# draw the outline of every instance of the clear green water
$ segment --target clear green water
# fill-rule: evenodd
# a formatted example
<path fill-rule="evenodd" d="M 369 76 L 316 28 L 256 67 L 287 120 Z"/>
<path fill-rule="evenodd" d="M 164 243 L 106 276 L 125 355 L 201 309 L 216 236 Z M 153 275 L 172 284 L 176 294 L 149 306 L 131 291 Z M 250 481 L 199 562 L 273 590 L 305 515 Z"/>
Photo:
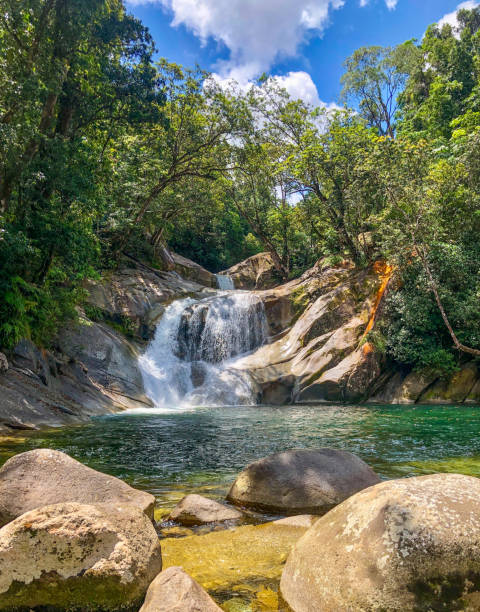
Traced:
<path fill-rule="evenodd" d="M 321 406 L 306 406 L 196 409 L 191 411 L 113 416 L 100 418 L 87 425 L 33 433 L 16 439 L 0 440 L 0 464 L 15 453 L 40 447 L 59 449 L 94 468 L 118 476 L 134 486 L 152 492 L 157 498 L 160 506 L 170 507 L 187 492 L 203 492 L 213 496 L 223 497 L 236 474 L 252 461 L 278 451 L 294 448 L 313 448 L 325 446 L 344 449 L 359 455 L 384 478 L 394 478 L 434 472 L 456 472 L 480 476 L 480 408 L 474 407 L 371 406 L 367 407 Z"/>

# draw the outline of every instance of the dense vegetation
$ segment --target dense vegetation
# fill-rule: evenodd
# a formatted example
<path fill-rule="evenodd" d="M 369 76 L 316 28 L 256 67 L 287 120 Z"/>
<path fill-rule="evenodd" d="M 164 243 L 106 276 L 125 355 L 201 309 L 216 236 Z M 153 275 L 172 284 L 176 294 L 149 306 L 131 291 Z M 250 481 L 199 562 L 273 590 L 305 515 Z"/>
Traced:
<path fill-rule="evenodd" d="M 328 112 L 292 99 L 273 79 L 265 77 L 248 91 L 220 88 L 206 73 L 155 60 L 155 46 L 145 26 L 126 12 L 121 0 L 0 0 L 0 346 L 10 348 L 25 335 L 44 345 L 66 317 L 75 317 L 75 306 L 84 300 L 83 281 L 117 265 L 124 252 L 140 255 L 160 267 L 165 244 L 216 271 L 260 251 L 269 250 L 282 279 L 299 274 L 320 257 L 352 258 L 359 267 L 383 257 L 395 266 L 397 290 L 390 297 L 380 344 L 399 362 L 443 372 L 454 370 L 463 354 L 480 355 L 480 9 L 459 11 L 459 28 L 431 26 L 420 43 L 411 40 L 395 48 L 362 48 L 346 60 L 343 82 L 344 111 Z"/>

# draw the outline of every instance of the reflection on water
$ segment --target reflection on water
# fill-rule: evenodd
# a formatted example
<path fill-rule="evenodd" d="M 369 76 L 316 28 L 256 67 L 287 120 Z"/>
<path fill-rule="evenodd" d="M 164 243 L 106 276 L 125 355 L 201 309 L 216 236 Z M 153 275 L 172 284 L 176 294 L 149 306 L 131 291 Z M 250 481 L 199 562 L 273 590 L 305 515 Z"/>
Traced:
<path fill-rule="evenodd" d="M 25 435 L 21 438 L 0 440 L 0 463 L 17 452 L 39 447 L 49 447 L 62 450 L 92 467 L 115 475 L 156 495 L 160 506 L 171 507 L 187 490 L 222 497 L 237 473 L 251 461 L 275 452 L 297 447 L 308 448 L 327 446 L 348 450 L 359 455 L 385 479 L 441 471 L 459 472 L 480 476 L 480 409 L 476 407 L 371 406 L 367 407 L 323 406 L 209 408 L 178 412 L 146 413 L 102 417 L 87 425 Z"/>

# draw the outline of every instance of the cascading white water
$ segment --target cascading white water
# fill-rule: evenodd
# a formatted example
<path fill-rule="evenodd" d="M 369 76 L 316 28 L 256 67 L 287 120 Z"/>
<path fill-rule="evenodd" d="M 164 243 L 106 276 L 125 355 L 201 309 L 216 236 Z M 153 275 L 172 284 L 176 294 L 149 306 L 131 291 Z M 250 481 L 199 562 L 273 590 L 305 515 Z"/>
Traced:
<path fill-rule="evenodd" d="M 267 336 L 267 326 L 263 302 L 253 293 L 244 291 L 221 294 L 214 297 L 198 301 L 190 298 L 172 303 L 166 310 L 157 328 L 154 339 L 139 361 L 147 394 L 158 408 L 171 408 L 186 406 L 243 405 L 257 403 L 257 391 L 247 372 L 235 369 L 235 360 L 265 343 Z"/>
<path fill-rule="evenodd" d="M 234 290 L 235 288 L 233 279 L 228 275 L 220 274 L 216 274 L 217 285 L 218 289 L 223 290 Z"/>

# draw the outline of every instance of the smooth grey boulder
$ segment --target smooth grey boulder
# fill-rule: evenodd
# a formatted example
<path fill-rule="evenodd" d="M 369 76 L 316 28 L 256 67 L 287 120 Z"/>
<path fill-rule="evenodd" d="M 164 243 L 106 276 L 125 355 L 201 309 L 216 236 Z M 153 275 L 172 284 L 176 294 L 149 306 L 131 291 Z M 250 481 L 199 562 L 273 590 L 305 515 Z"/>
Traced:
<path fill-rule="evenodd" d="M 229 508 L 215 501 L 196 494 L 190 494 L 183 498 L 170 514 L 169 519 L 186 526 L 190 526 L 199 525 L 216 522 L 222 522 L 230 520 L 238 520 L 244 517 L 242 513 L 232 508 Z"/>
<path fill-rule="evenodd" d="M 26 512 L 43 506 L 66 502 L 76 502 L 84 504 L 108 503 L 115 504 L 131 504 L 138 507 L 153 521 L 155 499 L 153 495 L 133 488 L 117 478 L 94 470 L 84 465 L 62 452 L 49 449 L 38 449 L 16 455 L 7 461 L 0 470 L 0 526 L 3 526 Z"/>
<path fill-rule="evenodd" d="M 199 584 L 194 580 L 179 567 L 170 567 L 157 576 L 148 589 L 144 604 L 139 612 L 221 612 L 221 610 Z"/>
<path fill-rule="evenodd" d="M 237 505 L 288 514 L 300 514 L 305 513 L 322 514 L 364 488 L 377 484 L 380 480 L 373 470 L 357 456 L 345 451 L 326 448 L 315 450 L 292 450 L 272 455 L 250 464 L 238 477 L 228 493 L 227 499 Z"/>
<path fill-rule="evenodd" d="M 281 578 L 281 594 L 294 612 L 310 612 L 318 610 L 324 612 L 377 611 L 398 612 L 428 610 L 480 610 L 480 479 L 456 474 L 439 474 L 385 482 L 358 493 L 335 508 L 315 523 L 296 544 L 288 558 Z"/>
<path fill-rule="evenodd" d="M 132 505 L 109 504 L 89 505 L 73 503 L 62 503 L 39 508 L 26 513 L 0 530 L 0 610 L 43 608 L 63 610 L 118 610 L 140 604 L 150 583 L 162 568 L 161 549 L 158 537 L 151 522 L 140 509 Z"/>

